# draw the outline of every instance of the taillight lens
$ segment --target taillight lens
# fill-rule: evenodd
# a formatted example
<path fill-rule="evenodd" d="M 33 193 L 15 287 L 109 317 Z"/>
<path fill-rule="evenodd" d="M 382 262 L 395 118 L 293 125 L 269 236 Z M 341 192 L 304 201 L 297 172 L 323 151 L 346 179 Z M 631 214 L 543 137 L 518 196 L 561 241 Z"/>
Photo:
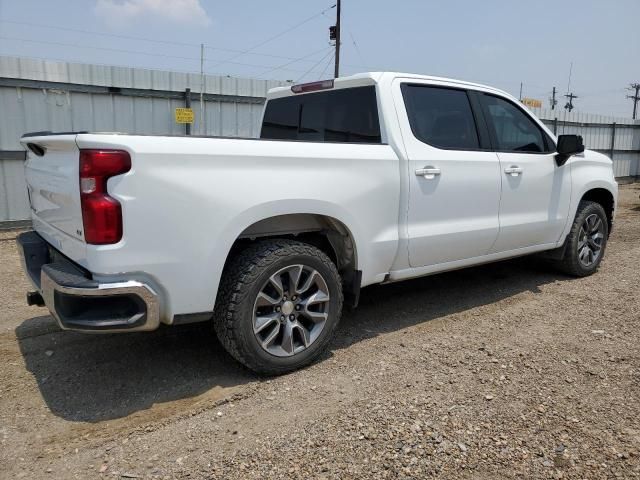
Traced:
<path fill-rule="evenodd" d="M 131 168 L 131 160 L 128 152 L 119 150 L 81 149 L 80 154 L 80 186 L 81 204 L 85 241 L 90 244 L 102 245 L 116 243 L 122 239 L 122 211 L 120 203 L 109 195 L 107 189 L 107 181 L 111 177 L 128 172 Z"/>

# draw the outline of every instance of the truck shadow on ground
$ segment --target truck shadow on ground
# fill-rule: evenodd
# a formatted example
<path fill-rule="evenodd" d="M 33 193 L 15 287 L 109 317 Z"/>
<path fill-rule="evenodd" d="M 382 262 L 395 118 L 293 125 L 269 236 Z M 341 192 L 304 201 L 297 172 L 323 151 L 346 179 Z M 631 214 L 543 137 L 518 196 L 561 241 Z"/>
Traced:
<path fill-rule="evenodd" d="M 71 421 L 96 422 L 124 417 L 159 403 L 194 397 L 217 387 L 231 387 L 257 381 L 259 377 L 238 365 L 222 348 L 208 324 L 201 324 L 162 328 L 151 333 L 103 335 L 89 335 L 60 331 L 50 315 L 28 319 L 15 330 L 27 368 L 34 376 L 45 402 L 53 414 Z M 358 341 L 498 301 L 525 291 L 538 292 L 541 285 L 568 278 L 538 265 L 533 259 L 518 259 L 389 285 L 373 286 L 362 290 L 360 307 L 355 312 L 346 312 L 330 350 L 320 361 L 331 356 L 331 350 L 346 348 Z"/>
<path fill-rule="evenodd" d="M 393 331 L 434 320 L 496 302 L 523 292 L 541 293 L 540 286 L 554 282 L 571 280 L 571 278 L 557 271 L 544 260 L 530 256 L 419 278 L 413 280 L 382 285 L 375 285 L 362 290 L 358 308 L 354 311 L 346 311 L 332 349 L 345 348 L 355 342 Z"/>
<path fill-rule="evenodd" d="M 124 417 L 157 404 L 194 397 L 218 387 L 227 388 L 258 380 L 257 376 L 237 364 L 222 348 L 208 323 L 161 328 L 153 332 L 145 333 L 95 335 L 61 331 L 51 316 L 42 316 L 25 321 L 15 331 L 27 369 L 33 374 L 45 402 L 53 414 L 71 421 L 96 422 Z"/>

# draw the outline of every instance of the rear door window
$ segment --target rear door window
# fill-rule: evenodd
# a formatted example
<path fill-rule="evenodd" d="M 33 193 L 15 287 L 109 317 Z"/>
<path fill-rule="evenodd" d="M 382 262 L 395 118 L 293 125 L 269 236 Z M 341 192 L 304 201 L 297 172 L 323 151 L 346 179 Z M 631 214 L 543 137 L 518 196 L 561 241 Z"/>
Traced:
<path fill-rule="evenodd" d="M 270 100 L 266 105 L 261 134 L 262 139 L 295 140 L 322 142 L 366 143 L 381 143 L 381 138 L 375 86 L 368 86 L 334 90 L 323 92 L 291 96 Z"/>
<path fill-rule="evenodd" d="M 471 106 L 467 93 L 463 90 L 415 84 L 403 84 L 401 88 L 408 115 L 409 122 L 414 135 L 418 140 L 438 148 L 462 150 L 474 150 L 480 148 L 479 139 Z"/>

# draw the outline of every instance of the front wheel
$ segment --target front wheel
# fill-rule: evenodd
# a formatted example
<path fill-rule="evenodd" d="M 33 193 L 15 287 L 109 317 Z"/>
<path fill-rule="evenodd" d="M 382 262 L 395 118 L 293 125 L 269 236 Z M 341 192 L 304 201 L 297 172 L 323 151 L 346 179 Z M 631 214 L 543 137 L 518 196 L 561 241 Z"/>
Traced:
<path fill-rule="evenodd" d="M 558 262 L 558 267 L 564 272 L 571 275 L 581 277 L 593 274 L 598 268 L 604 255 L 609 233 L 607 216 L 602 206 L 594 201 L 582 201 L 579 205 L 572 227 L 566 241 L 566 247 L 563 259 Z"/>
<path fill-rule="evenodd" d="M 223 274 L 214 314 L 214 326 L 221 343 L 232 356 L 250 369 L 262 374 L 280 374 L 300 368 L 312 362 L 326 349 L 339 322 L 343 301 L 340 275 L 332 261 L 320 250 L 310 245 L 286 239 L 275 239 L 257 242 L 239 253 L 229 262 Z"/>

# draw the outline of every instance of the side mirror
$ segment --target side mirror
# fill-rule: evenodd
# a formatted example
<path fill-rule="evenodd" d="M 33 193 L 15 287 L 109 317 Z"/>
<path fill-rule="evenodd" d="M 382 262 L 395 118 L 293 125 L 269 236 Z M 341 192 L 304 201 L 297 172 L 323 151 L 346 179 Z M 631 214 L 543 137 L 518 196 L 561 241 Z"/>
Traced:
<path fill-rule="evenodd" d="M 569 158 L 573 155 L 584 152 L 585 149 L 582 136 L 578 135 L 561 135 L 558 137 L 556 161 L 559 167 L 560 166 L 564 165 Z"/>

